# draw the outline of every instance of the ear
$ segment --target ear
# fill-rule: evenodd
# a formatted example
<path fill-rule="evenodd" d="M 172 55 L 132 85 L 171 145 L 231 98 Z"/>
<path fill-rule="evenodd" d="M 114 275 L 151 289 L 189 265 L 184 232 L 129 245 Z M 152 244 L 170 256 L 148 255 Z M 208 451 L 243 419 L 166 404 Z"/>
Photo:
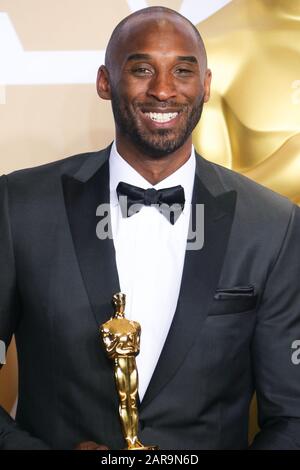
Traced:
<path fill-rule="evenodd" d="M 107 69 L 104 65 L 101 65 L 98 71 L 96 84 L 97 88 L 98 95 L 103 99 L 105 100 L 109 100 L 111 99 L 111 95 L 110 80 L 109 73 Z"/>
<path fill-rule="evenodd" d="M 205 103 L 209 101 L 210 95 L 211 81 L 212 77 L 212 73 L 210 69 L 207 69 L 205 73 L 204 82 L 204 101 Z"/>

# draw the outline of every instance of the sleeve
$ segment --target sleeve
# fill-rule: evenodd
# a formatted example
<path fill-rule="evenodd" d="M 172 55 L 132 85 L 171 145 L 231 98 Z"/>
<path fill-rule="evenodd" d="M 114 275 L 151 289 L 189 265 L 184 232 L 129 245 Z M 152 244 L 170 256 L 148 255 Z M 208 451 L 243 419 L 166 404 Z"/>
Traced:
<path fill-rule="evenodd" d="M 270 271 L 266 283 L 260 308 L 258 314 L 256 327 L 252 345 L 252 355 L 253 371 L 257 396 L 259 425 L 261 430 L 254 439 L 250 449 L 300 449 L 300 366 L 299 361 L 295 361 L 295 341 L 300 340 L 300 207 L 293 206 L 289 224 L 275 263 Z"/>
<path fill-rule="evenodd" d="M 2 351 L 8 348 L 13 334 L 16 329 L 18 323 L 20 311 L 18 299 L 15 264 L 9 213 L 7 182 L 6 176 L 1 176 L 0 179 L 0 339 L 2 342 Z M 48 449 L 48 446 L 38 439 L 31 436 L 26 432 L 20 429 L 17 424 L 4 409 L 0 407 L 0 449 Z M 4 358 L 0 361 L 4 364 Z"/>

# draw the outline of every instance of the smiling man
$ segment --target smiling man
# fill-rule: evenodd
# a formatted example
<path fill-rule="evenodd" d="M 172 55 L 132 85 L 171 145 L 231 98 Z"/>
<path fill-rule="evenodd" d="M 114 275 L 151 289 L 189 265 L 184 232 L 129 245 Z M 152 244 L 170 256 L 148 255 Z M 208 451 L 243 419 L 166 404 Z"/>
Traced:
<path fill-rule="evenodd" d="M 15 172 L 0 179 L 0 338 L 7 345 L 15 332 L 19 362 L 19 400 L 15 422 L 2 410 L 0 414 L 0 446 L 4 449 L 120 449 L 124 447 L 112 366 L 101 346 L 98 330 L 112 315 L 111 299 L 115 292 L 124 292 L 127 297 L 126 318 L 140 323 L 142 332 L 137 362 L 139 373 L 139 437 L 164 449 L 246 449 L 248 445 L 248 416 L 251 399 L 256 390 L 261 430 L 250 447 L 254 449 L 300 449 L 300 368 L 292 361 L 293 345 L 300 337 L 300 209 L 284 198 L 231 171 L 209 162 L 194 152 L 191 134 L 201 116 L 203 104 L 209 100 L 211 76 L 202 39 L 193 25 L 178 13 L 161 6 L 141 10 L 126 18 L 115 28 L 108 45 L 105 62 L 98 71 L 97 90 L 102 99 L 111 100 L 116 129 L 115 140 L 109 147 L 98 152 L 78 155 L 40 167 Z M 199 250 L 188 244 L 191 226 L 197 226 L 197 208 L 202 205 L 204 209 L 204 245 Z M 109 203 L 109 229 L 104 233 L 96 229 Z"/>
<path fill-rule="evenodd" d="M 203 42 L 197 30 L 184 18 L 170 10 L 159 8 L 150 8 L 136 13 L 122 21 L 112 34 L 105 56 L 106 66 L 100 67 L 98 78 L 98 92 L 101 98 L 111 100 L 116 126 L 116 140 L 118 150 L 124 159 L 144 177 L 154 185 L 175 171 L 187 161 L 191 154 L 192 140 L 191 134 L 200 118 L 204 102 L 209 99 L 211 73 L 207 66 L 206 54 Z"/>

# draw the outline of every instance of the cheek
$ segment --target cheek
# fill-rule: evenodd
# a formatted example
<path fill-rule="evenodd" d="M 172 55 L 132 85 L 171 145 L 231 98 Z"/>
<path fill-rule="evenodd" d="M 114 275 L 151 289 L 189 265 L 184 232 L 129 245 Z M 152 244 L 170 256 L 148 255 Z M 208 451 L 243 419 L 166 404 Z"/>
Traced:
<path fill-rule="evenodd" d="M 201 83 L 200 84 L 199 80 L 195 80 L 195 83 L 194 81 L 188 84 L 183 84 L 180 86 L 179 84 L 178 90 L 178 94 L 184 96 L 185 100 L 190 103 L 192 104 L 202 100 L 203 99 L 205 90 Z"/>
<path fill-rule="evenodd" d="M 131 80 L 126 81 L 124 80 L 119 83 L 118 89 L 118 93 L 121 98 L 125 101 L 129 103 L 133 103 L 138 102 L 144 99 L 146 94 L 149 87 L 149 80 Z"/>

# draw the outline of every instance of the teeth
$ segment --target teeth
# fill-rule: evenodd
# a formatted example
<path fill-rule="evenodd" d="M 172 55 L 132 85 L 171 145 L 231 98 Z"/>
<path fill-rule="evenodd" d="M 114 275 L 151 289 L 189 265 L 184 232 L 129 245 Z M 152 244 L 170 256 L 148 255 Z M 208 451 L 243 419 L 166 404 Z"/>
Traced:
<path fill-rule="evenodd" d="M 171 113 L 155 113 L 149 112 L 151 113 L 145 113 L 150 119 L 156 122 L 161 122 L 163 123 L 168 122 L 177 117 L 178 113 L 179 112 Z"/>

